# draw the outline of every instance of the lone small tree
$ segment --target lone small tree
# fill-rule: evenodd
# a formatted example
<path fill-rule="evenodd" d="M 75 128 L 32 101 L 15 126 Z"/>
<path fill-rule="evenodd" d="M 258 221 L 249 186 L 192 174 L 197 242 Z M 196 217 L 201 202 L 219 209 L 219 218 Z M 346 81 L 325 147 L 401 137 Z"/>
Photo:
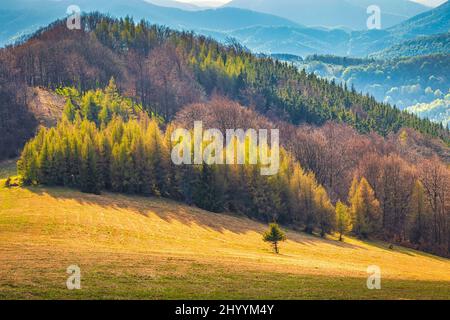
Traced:
<path fill-rule="evenodd" d="M 339 234 L 339 241 L 343 241 L 343 235 L 347 233 L 351 230 L 352 225 L 351 224 L 351 218 L 348 207 L 340 201 L 336 204 L 336 228 Z"/>
<path fill-rule="evenodd" d="M 272 243 L 275 253 L 279 254 L 278 242 L 287 240 L 286 239 L 286 235 L 284 233 L 276 223 L 273 223 L 269 225 L 269 230 L 263 234 L 263 241 Z"/>

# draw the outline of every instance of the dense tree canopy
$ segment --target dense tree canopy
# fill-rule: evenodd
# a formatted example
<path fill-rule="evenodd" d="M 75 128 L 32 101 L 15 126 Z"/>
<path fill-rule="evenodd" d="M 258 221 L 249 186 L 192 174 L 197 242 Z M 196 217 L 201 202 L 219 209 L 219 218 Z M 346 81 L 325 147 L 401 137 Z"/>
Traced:
<path fill-rule="evenodd" d="M 306 174 L 299 164 L 285 151 L 281 149 L 281 161 L 279 173 L 274 176 L 263 176 L 260 172 L 260 163 L 252 166 L 247 158 L 244 165 L 187 165 L 175 166 L 171 159 L 171 134 L 175 126 L 170 124 L 166 126 L 165 132 L 161 131 L 160 121 L 156 118 L 149 118 L 147 114 L 131 108 L 131 102 L 114 94 L 114 82 L 104 90 L 90 91 L 78 98 L 80 106 L 68 103 L 64 117 L 57 127 L 48 129 L 42 128 L 34 139 L 26 144 L 18 165 L 19 171 L 26 183 L 36 183 L 76 187 L 85 192 L 99 193 L 103 190 L 135 194 L 162 196 L 184 201 L 210 211 L 219 212 L 227 210 L 247 215 L 267 222 L 275 220 L 287 223 L 307 224 L 311 233 L 317 226 L 324 235 L 334 229 L 333 207 L 324 188 L 317 183 L 313 174 Z M 111 116 L 109 121 L 97 118 L 102 107 Z M 127 109 L 125 116 L 120 113 Z M 293 177 L 289 172 L 296 172 Z"/>
<path fill-rule="evenodd" d="M 330 120 L 347 123 L 364 133 L 375 131 L 384 136 L 405 126 L 449 141 L 449 132 L 441 126 L 394 108 L 387 104 L 379 103 L 372 98 L 298 70 L 295 66 L 275 61 L 268 57 L 258 57 L 250 53 L 235 42 L 223 45 L 211 39 L 184 32 L 177 32 L 142 21 L 136 24 L 130 17 L 116 20 L 96 14 L 83 17 L 84 30 L 68 30 L 62 22 L 57 22 L 42 30 L 22 44 L 6 49 L 12 56 L 10 63 L 19 70 L 20 78 L 25 80 L 27 85 L 34 86 L 39 85 L 52 88 L 63 86 L 73 86 L 82 91 L 105 86 L 111 77 L 115 78 L 120 88 L 143 105 L 144 109 L 156 112 L 169 120 L 185 104 L 202 101 L 212 94 L 221 94 L 271 117 L 286 120 L 295 124 L 303 123 L 322 124 Z"/>

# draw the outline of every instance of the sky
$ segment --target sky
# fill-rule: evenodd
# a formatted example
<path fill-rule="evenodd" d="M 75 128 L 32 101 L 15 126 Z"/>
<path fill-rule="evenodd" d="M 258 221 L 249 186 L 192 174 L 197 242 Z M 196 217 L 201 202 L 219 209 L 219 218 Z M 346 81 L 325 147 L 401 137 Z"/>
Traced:
<path fill-rule="evenodd" d="M 209 3 L 212 5 L 218 6 L 222 5 L 231 1 L 232 0 L 178 0 L 176 1 L 195 4 L 199 4 L 200 5 L 205 3 Z M 437 6 L 447 1 L 445 0 L 411 0 L 417 2 L 433 7 Z"/>
<path fill-rule="evenodd" d="M 201 5 L 199 6 L 206 4 L 209 6 L 220 6 L 231 1 L 232 0 L 175 0 L 179 2 L 180 2 L 196 4 L 197 5 Z"/>
<path fill-rule="evenodd" d="M 447 1 L 445 0 L 414 0 L 412 1 L 420 3 L 433 7 L 435 7 Z"/>

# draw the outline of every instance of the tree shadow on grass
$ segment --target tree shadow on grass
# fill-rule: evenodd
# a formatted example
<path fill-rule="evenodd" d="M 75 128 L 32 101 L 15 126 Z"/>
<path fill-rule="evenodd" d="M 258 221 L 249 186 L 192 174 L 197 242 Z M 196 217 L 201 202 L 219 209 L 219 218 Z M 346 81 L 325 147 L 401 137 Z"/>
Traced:
<path fill-rule="evenodd" d="M 437 256 L 423 251 L 419 251 L 412 248 L 409 248 L 403 247 L 397 244 L 392 244 L 393 248 L 390 248 L 390 244 L 386 242 L 371 240 L 360 240 L 363 242 L 374 247 L 393 253 L 398 253 L 406 255 L 413 257 L 426 257 L 434 259 L 440 261 L 444 262 L 448 262 L 448 259 L 443 257 Z"/>
<path fill-rule="evenodd" d="M 71 200 L 83 205 L 94 205 L 105 209 L 126 210 L 145 216 L 152 214 L 156 215 L 161 219 L 169 223 L 175 221 L 190 226 L 195 225 L 207 229 L 213 230 L 221 233 L 230 232 L 237 234 L 243 234 L 251 232 L 255 232 L 261 234 L 266 231 L 267 227 L 261 222 L 239 215 L 228 213 L 214 213 L 203 210 L 194 206 L 190 206 L 176 201 L 164 198 L 150 197 L 104 192 L 100 195 L 86 194 L 74 189 L 51 187 L 34 186 L 25 188 L 38 195 L 48 195 L 59 200 Z M 320 237 L 308 234 L 291 229 L 285 228 L 287 231 L 288 240 L 302 245 L 313 246 L 324 243 L 341 248 L 352 249 L 360 249 L 367 250 L 366 248 L 353 244 Z"/>

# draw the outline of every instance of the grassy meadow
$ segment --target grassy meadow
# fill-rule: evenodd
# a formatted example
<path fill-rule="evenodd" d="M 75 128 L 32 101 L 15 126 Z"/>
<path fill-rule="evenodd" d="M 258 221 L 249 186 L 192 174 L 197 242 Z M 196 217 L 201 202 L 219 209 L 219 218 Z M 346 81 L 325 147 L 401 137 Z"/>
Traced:
<path fill-rule="evenodd" d="M 269 299 L 450 299 L 450 260 L 398 247 L 391 250 L 383 243 L 364 242 L 346 237 L 344 244 L 332 239 L 322 239 L 293 231 L 287 231 L 288 242 L 282 243 L 280 256 L 272 253 L 270 246 L 262 241 L 261 234 L 268 226 L 245 218 L 208 212 L 164 199 L 147 198 L 105 193 L 100 196 L 84 194 L 77 191 L 59 188 L 4 188 L 0 186 L 0 299 Z M 379 265 L 382 272 L 382 290 L 368 290 L 366 286 L 368 265 Z M 65 269 L 70 265 L 78 265 L 81 269 L 81 290 L 68 290 L 65 285 L 68 275 Z"/>

